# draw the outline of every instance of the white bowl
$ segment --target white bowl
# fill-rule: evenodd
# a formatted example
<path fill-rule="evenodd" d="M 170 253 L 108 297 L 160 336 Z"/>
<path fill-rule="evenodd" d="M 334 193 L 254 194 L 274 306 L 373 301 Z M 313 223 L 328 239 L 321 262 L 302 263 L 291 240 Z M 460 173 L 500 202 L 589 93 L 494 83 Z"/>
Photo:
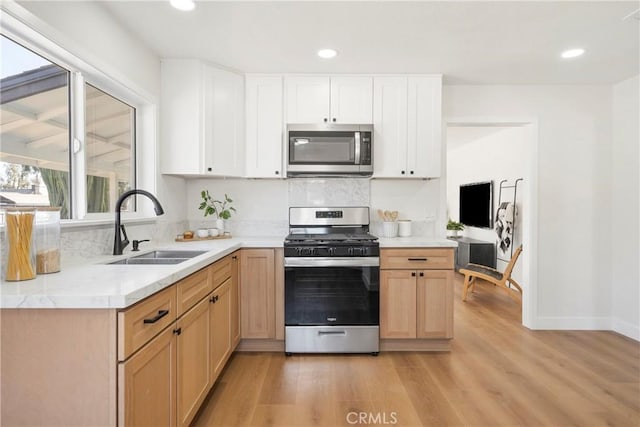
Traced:
<path fill-rule="evenodd" d="M 198 229 L 196 232 L 197 237 L 202 238 L 204 238 L 208 236 L 208 230 L 206 229 Z"/>
<path fill-rule="evenodd" d="M 219 235 L 219 230 L 216 228 L 212 228 L 208 229 L 208 235 L 211 237 L 215 237 Z"/>

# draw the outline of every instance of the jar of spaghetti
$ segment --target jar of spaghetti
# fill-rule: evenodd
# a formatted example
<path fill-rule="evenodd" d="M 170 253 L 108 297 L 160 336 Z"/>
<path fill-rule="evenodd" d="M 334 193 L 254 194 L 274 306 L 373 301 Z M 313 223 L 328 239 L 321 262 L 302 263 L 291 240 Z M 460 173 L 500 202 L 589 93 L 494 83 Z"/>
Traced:
<path fill-rule="evenodd" d="M 6 260 L 3 270 L 4 273 L 3 278 L 7 281 L 19 281 L 32 279 L 36 277 L 35 252 L 35 235 L 34 230 L 36 209 L 7 208 L 4 212 L 4 222 L 5 228 L 4 235 L 4 250 L 6 254 Z"/>
<path fill-rule="evenodd" d="M 61 252 L 60 245 L 60 208 L 56 207 L 38 207 L 36 212 L 35 225 L 36 239 L 35 237 L 36 251 L 36 270 L 37 274 L 44 274 L 58 272 L 60 271 L 60 256 Z"/>

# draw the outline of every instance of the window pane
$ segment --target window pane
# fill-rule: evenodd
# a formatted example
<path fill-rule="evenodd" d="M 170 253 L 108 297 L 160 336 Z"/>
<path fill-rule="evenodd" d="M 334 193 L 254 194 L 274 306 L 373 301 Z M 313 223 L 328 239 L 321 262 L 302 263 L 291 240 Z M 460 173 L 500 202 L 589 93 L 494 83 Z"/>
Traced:
<path fill-rule="evenodd" d="M 134 187 L 135 179 L 134 159 L 135 135 L 135 109 L 91 85 L 85 84 L 86 105 L 85 118 L 86 140 L 87 202 L 87 213 L 113 212 L 116 200 L 122 193 Z M 123 206 L 123 211 L 135 211 L 134 203 L 128 199 Z"/>
<path fill-rule="evenodd" d="M 27 205 L 54 206 L 61 208 L 61 218 L 69 218 L 70 197 L 69 190 L 69 72 L 2 35 L 0 41 L 1 62 L 0 99 L 0 203 L 4 205 L 23 206 Z"/>

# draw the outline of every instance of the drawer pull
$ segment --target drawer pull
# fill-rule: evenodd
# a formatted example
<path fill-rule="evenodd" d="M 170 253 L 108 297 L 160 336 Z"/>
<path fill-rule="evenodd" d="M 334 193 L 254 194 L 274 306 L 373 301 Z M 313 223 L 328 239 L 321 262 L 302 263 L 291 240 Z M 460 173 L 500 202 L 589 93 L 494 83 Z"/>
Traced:
<path fill-rule="evenodd" d="M 146 324 L 151 324 L 155 323 L 163 317 L 167 315 L 169 312 L 169 310 L 160 310 L 156 316 L 150 319 L 144 319 L 143 323 L 144 322 Z"/>
<path fill-rule="evenodd" d="M 346 331 L 342 330 L 337 330 L 333 331 L 318 331 L 318 335 L 346 335 Z"/>
<path fill-rule="evenodd" d="M 428 258 L 408 258 L 408 261 L 420 261 L 424 262 L 428 260 Z"/>

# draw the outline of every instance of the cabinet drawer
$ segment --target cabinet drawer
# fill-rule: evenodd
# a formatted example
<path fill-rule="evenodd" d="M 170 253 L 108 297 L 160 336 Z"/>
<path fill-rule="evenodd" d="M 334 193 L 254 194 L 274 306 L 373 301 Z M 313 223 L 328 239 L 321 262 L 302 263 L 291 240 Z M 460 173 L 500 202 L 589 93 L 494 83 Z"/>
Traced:
<path fill-rule="evenodd" d="M 131 307 L 118 313 L 118 360 L 123 361 L 155 336 L 176 319 L 176 286 L 170 286 L 170 287 L 151 296 Z"/>
<path fill-rule="evenodd" d="M 215 262 L 210 268 L 212 272 L 212 277 L 213 289 L 214 289 L 223 284 L 226 280 L 230 278 L 232 273 L 232 268 L 231 255 L 229 255 Z"/>
<path fill-rule="evenodd" d="M 454 269 L 454 253 L 453 248 L 411 248 L 409 249 L 385 249 L 381 250 L 381 258 L 380 265 L 381 269 Z"/>
<path fill-rule="evenodd" d="M 177 283 L 177 315 L 178 317 L 185 313 L 213 290 L 212 282 L 210 279 L 211 268 L 205 268 L 183 279 Z"/>

